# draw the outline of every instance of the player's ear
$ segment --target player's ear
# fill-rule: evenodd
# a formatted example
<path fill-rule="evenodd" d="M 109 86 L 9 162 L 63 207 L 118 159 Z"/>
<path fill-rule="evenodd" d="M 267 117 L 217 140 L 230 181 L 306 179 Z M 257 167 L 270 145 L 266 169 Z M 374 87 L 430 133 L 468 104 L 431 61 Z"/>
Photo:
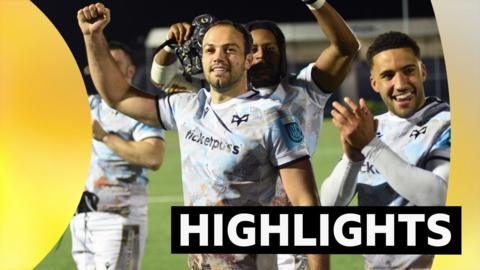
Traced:
<path fill-rule="evenodd" d="M 421 76 L 422 78 L 422 80 L 424 83 L 427 77 L 427 71 L 426 67 L 424 63 L 421 63 L 420 68 Z"/>
<path fill-rule="evenodd" d="M 379 92 L 376 79 L 375 79 L 373 74 L 371 72 L 370 77 L 370 83 L 372 88 L 375 92 L 379 93 Z"/>
<path fill-rule="evenodd" d="M 134 76 L 136 71 L 136 67 L 133 65 L 129 65 L 127 69 L 127 77 L 131 79 L 133 79 Z"/>
<path fill-rule="evenodd" d="M 251 67 L 253 63 L 253 55 L 254 54 L 250 53 L 246 55 L 245 66 L 244 64 L 245 70 L 249 70 Z"/>

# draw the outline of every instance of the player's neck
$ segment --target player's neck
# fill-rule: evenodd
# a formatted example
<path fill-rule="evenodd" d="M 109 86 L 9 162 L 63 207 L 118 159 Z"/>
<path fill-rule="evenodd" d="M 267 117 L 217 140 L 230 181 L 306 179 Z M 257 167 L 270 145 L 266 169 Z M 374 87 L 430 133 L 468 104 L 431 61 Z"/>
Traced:
<path fill-rule="evenodd" d="M 248 90 L 247 84 L 245 79 L 244 81 L 243 79 L 237 83 L 227 90 L 218 90 L 213 86 L 211 84 L 211 103 L 214 104 L 218 104 L 223 103 L 247 92 Z"/>

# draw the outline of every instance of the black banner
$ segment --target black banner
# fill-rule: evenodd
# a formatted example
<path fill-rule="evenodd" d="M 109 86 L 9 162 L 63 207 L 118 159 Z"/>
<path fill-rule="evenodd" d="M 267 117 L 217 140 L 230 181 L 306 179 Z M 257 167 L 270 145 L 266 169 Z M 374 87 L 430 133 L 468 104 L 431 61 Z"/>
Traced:
<path fill-rule="evenodd" d="M 461 254 L 461 207 L 455 207 L 180 207 L 174 206 L 172 210 L 171 234 L 172 238 L 172 253 L 263 253 L 308 254 L 312 253 L 331 254 Z"/>

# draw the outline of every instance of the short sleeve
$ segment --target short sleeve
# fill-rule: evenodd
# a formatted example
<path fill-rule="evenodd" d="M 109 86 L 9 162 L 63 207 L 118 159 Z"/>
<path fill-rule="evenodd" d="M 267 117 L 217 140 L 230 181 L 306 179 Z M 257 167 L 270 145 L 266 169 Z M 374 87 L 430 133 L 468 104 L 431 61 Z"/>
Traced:
<path fill-rule="evenodd" d="M 306 147 L 303 133 L 297 120 L 287 111 L 277 109 L 273 109 L 267 113 L 267 132 L 265 133 L 266 139 L 266 148 L 269 153 L 269 157 L 273 165 L 277 167 L 282 168 L 302 159 L 309 159 L 308 152 Z"/>
<path fill-rule="evenodd" d="M 188 106 L 187 105 L 192 98 L 197 94 L 194 93 L 175 93 L 173 94 L 157 96 L 157 101 L 156 105 L 157 116 L 162 128 L 166 130 L 177 130 L 177 119 L 183 115 Z"/>
<path fill-rule="evenodd" d="M 163 140 L 164 140 L 165 136 L 165 132 L 163 129 L 152 127 L 143 123 L 139 122 L 136 126 L 133 132 L 132 136 L 135 141 L 139 141 L 143 140 L 147 138 L 159 138 Z"/>
<path fill-rule="evenodd" d="M 290 84 L 300 87 L 304 88 L 308 95 L 309 99 L 320 108 L 324 108 L 328 100 L 332 93 L 327 93 L 316 84 L 313 79 L 312 74 L 312 70 L 314 66 L 314 63 L 310 63 L 298 73 L 296 77 L 294 77 L 290 80 Z"/>

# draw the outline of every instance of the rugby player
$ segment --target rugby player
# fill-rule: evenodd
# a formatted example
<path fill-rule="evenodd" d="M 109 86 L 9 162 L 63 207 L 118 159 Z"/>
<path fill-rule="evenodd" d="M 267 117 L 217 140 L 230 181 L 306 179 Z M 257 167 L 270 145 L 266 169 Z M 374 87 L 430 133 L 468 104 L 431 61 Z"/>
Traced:
<path fill-rule="evenodd" d="M 109 107 L 98 94 L 89 96 L 93 132 L 91 164 L 84 194 L 76 213 L 71 221 L 70 226 L 72 237 L 72 255 L 78 269 L 128 269 L 140 269 L 147 236 L 147 169 L 157 170 L 161 166 L 164 152 L 164 131 L 144 124 L 125 115 Z M 135 67 L 132 61 L 130 53 L 126 46 L 117 42 L 109 42 L 108 50 L 115 62 L 114 63 L 124 80 L 130 83 L 135 73 Z"/>
<path fill-rule="evenodd" d="M 316 0 L 308 6 L 330 43 L 327 48 L 323 50 L 315 62 L 302 69 L 298 74 L 288 74 L 285 37 L 279 27 L 272 21 L 253 21 L 246 25 L 253 38 L 253 66 L 248 72 L 249 78 L 252 84 L 261 95 L 281 102 L 284 108 L 289 110 L 297 119 L 304 133 L 309 154 L 314 155 L 323 119 L 325 105 L 332 92 L 337 90 L 347 75 L 351 62 L 360 48 L 360 43 L 340 15 L 326 1 Z M 151 79 L 157 87 L 167 92 L 182 90 L 187 90 L 189 83 L 176 73 L 180 64 L 172 49 L 167 46 L 155 55 L 151 72 Z M 190 24 L 183 22 L 171 25 L 166 39 L 175 38 L 177 44 L 183 44 L 191 37 L 193 32 Z M 300 269 L 304 263 L 304 257 L 285 254 L 278 254 L 279 269 Z M 283 188 L 282 181 L 278 181 L 273 205 L 289 205 L 288 198 Z M 191 83 L 197 85 L 201 84 L 198 79 L 194 78 Z"/>
<path fill-rule="evenodd" d="M 128 84 L 122 77 L 108 52 L 103 31 L 110 19 L 110 11 L 101 4 L 94 4 L 78 11 L 78 21 L 84 37 L 92 78 L 103 99 L 112 107 L 138 120 L 154 126 L 177 130 L 181 143 L 183 191 L 186 205 L 199 206 L 221 206 L 270 205 L 275 189 L 276 178 L 280 176 L 293 205 L 304 206 L 314 206 L 319 204 L 317 190 L 302 133 L 296 121 L 288 112 L 281 109 L 281 103 L 261 97 L 258 92 L 248 88 L 247 71 L 252 65 L 251 36 L 243 26 L 227 21 L 216 22 L 208 30 L 203 41 L 202 66 L 211 90 L 202 89 L 193 93 L 182 93 L 160 98 L 143 93 Z M 276 269 L 275 255 L 266 254 L 190 254 L 189 266 L 194 269 Z M 323 269 L 321 255 L 308 255 L 310 269 Z"/>
<path fill-rule="evenodd" d="M 332 206 L 347 206 L 353 198 L 358 193 L 358 206 L 445 206 L 450 163 L 450 109 L 448 104 L 435 97 L 426 97 L 424 86 L 427 74 L 426 67 L 421 61 L 420 50 L 416 42 L 406 34 L 398 32 L 388 32 L 377 37 L 369 48 L 367 54 L 367 59 L 371 69 L 370 83 L 374 91 L 379 93 L 388 110 L 385 114 L 374 117 L 367 107 L 365 102 L 362 98 L 359 104 L 348 98 L 345 99 L 347 106 L 334 102 L 332 111 L 333 123 L 340 131 L 344 155 L 342 159 L 322 185 L 321 190 L 321 205 Z M 433 255 L 365 255 L 365 269 L 430 269 L 433 259 Z"/>

